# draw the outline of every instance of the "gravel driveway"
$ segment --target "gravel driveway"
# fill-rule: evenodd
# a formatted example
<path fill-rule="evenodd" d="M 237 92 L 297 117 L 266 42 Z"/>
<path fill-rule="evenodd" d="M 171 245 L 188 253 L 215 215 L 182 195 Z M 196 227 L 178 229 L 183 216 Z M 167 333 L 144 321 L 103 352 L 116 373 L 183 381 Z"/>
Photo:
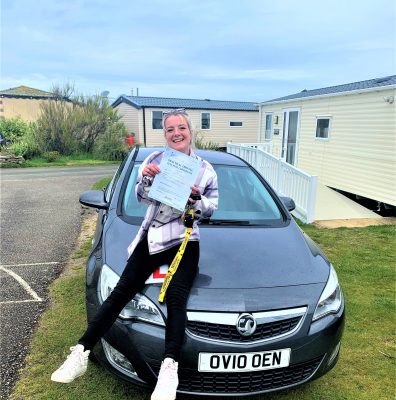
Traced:
<path fill-rule="evenodd" d="M 91 188 L 92 184 L 101 178 L 113 175 L 118 166 L 102 166 L 98 167 L 87 167 L 11 169 L 0 169 L 0 199 L 1 203 L 0 230 L 0 372 L 1 399 L 7 399 L 16 380 L 18 370 L 23 366 L 30 339 L 36 323 L 46 306 L 48 285 L 59 275 L 77 239 L 80 229 L 82 209 L 78 201 L 80 193 Z"/>

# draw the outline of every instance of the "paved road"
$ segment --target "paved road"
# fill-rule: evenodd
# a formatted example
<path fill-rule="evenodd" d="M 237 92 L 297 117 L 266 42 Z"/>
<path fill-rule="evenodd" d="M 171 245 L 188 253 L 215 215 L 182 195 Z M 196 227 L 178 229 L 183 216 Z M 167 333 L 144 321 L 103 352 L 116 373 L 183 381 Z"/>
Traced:
<path fill-rule="evenodd" d="M 60 273 L 74 245 L 80 231 L 81 207 L 78 201 L 80 193 L 91 188 L 92 184 L 102 177 L 112 176 L 118 166 L 88 167 L 9 169 L 0 169 L 0 201 L 1 205 L 0 224 L 0 393 L 0 399 L 7 399 L 17 378 L 17 372 L 23 365 L 33 329 L 41 313 L 46 308 L 47 287 Z"/>

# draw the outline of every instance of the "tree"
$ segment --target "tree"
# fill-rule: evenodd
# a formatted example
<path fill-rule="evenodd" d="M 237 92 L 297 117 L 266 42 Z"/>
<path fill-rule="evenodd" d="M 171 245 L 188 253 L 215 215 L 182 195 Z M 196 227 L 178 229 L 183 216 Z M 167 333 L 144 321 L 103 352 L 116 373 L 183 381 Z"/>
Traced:
<path fill-rule="evenodd" d="M 114 126 L 126 134 L 124 123 L 118 123 L 121 117 L 117 115 L 116 111 L 109 106 L 108 99 L 97 95 L 92 97 L 86 98 L 80 96 L 77 101 L 78 105 L 75 110 L 73 116 L 75 118 L 74 135 L 79 141 L 81 150 L 85 152 L 92 152 L 96 141 L 101 135 L 105 136 L 110 130 L 114 132 Z"/>
<path fill-rule="evenodd" d="M 112 146 L 118 143 L 115 153 L 119 153 L 124 145 L 121 137 L 127 133 L 126 127 L 122 122 L 114 109 L 110 107 L 107 98 L 98 95 L 89 97 L 78 95 L 73 95 L 74 89 L 71 85 L 67 84 L 63 88 L 55 87 L 52 90 L 56 100 L 43 103 L 40 116 L 36 122 L 35 135 L 43 151 L 57 151 L 61 154 L 68 155 L 78 151 L 92 153 L 96 142 L 101 138 L 107 137 L 113 139 L 107 145 Z M 104 149 L 107 142 L 102 140 L 101 148 Z M 110 148 L 105 154 L 113 154 Z"/>
<path fill-rule="evenodd" d="M 55 99 L 41 103 L 41 113 L 35 124 L 34 131 L 34 135 L 42 152 L 51 151 L 57 151 L 61 154 L 68 155 L 76 152 L 79 146 L 77 139 L 74 135 L 74 117 L 73 117 L 76 104 L 70 98 L 74 91 L 74 88 L 68 84 L 61 88 L 55 85 L 51 91 Z"/>

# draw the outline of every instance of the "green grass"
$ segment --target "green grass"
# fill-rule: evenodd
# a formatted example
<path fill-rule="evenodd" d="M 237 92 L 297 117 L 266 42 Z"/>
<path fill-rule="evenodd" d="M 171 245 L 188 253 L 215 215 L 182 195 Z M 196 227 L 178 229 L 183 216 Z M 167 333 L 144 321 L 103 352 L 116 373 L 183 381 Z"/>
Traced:
<path fill-rule="evenodd" d="M 113 178 L 108 177 L 107 178 L 103 178 L 96 182 L 95 183 L 92 187 L 93 190 L 100 190 L 106 187 L 111 180 Z"/>
<path fill-rule="evenodd" d="M 25 161 L 22 165 L 22 167 L 40 167 L 63 166 L 84 166 L 97 165 L 118 164 L 120 161 L 110 161 L 94 159 L 92 154 L 74 154 L 76 155 L 64 156 L 60 156 L 57 160 L 53 162 L 49 162 L 41 157 L 36 157 Z"/>
<path fill-rule="evenodd" d="M 346 325 L 338 364 L 330 373 L 313 382 L 279 394 L 254 397 L 258 400 L 338 400 L 345 399 L 380 400 L 395 399 L 395 360 L 396 354 L 395 331 L 395 260 L 396 238 L 394 226 L 382 226 L 362 228 L 319 229 L 312 226 L 302 225 L 303 229 L 318 243 L 335 266 L 345 294 L 347 309 Z M 10 400 L 33 399 L 77 399 L 86 400 L 115 399 L 120 400 L 149 398 L 150 391 L 140 389 L 115 378 L 104 370 L 91 362 L 87 374 L 69 385 L 50 383 L 50 374 L 62 361 L 68 353 L 68 347 L 77 341 L 85 328 L 84 285 L 84 258 L 71 271 L 54 282 L 50 290 L 51 307 L 44 313 L 32 342 L 31 351 L 24 370 Z M 89 246 L 88 242 L 78 249 L 75 257 L 86 256 Z"/>

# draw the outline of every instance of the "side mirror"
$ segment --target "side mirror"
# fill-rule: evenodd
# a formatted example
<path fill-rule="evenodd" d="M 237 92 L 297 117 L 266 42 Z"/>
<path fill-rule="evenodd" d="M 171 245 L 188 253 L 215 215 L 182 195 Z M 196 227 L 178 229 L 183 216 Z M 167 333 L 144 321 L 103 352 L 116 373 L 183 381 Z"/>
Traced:
<path fill-rule="evenodd" d="M 293 211 L 296 207 L 295 203 L 293 199 L 289 197 L 282 197 L 284 196 L 280 197 L 280 198 L 285 206 L 288 210 L 289 212 Z"/>
<path fill-rule="evenodd" d="M 91 191 L 87 191 L 81 194 L 79 199 L 80 203 L 86 206 L 95 208 L 100 209 L 108 209 L 109 205 L 105 200 L 104 195 L 104 191 L 102 190 L 95 190 Z"/>

